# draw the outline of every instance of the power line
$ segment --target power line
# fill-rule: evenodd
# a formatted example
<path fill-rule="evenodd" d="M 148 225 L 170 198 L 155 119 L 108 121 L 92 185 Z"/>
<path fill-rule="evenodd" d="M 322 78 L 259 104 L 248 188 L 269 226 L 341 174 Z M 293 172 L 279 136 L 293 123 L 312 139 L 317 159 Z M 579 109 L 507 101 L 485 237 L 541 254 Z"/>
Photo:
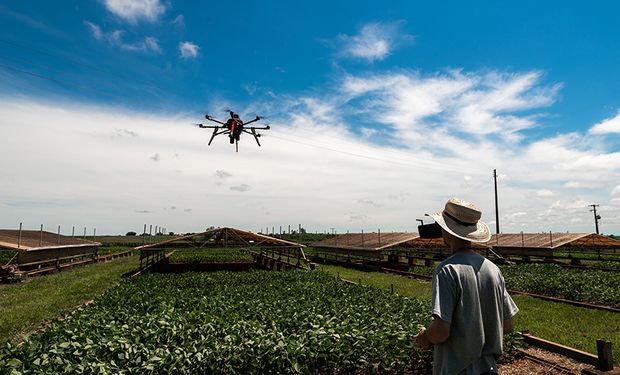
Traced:
<path fill-rule="evenodd" d="M 466 171 L 445 165 L 439 164 L 436 162 L 423 161 L 423 160 L 413 162 L 405 160 L 397 161 L 394 159 L 386 159 L 369 156 L 323 146 L 300 141 L 293 140 L 288 138 L 276 136 L 270 133 L 268 137 L 271 137 L 289 142 L 334 152 L 365 159 L 413 168 L 414 167 L 433 170 L 441 170 L 449 172 L 456 172 L 461 173 L 466 172 L 470 174 L 476 174 L 480 175 L 484 174 L 480 172 Z M 428 165 L 433 163 L 436 165 Z M 414 164 L 419 163 L 421 164 Z"/>
<path fill-rule="evenodd" d="M 47 56 L 51 57 L 65 60 L 78 66 L 98 71 L 107 74 L 115 76 L 125 81 L 127 78 L 113 71 L 103 68 L 99 66 L 84 62 L 64 56 L 30 46 L 26 44 L 19 43 L 0 38 L 0 43 L 3 43 L 12 46 L 28 50 Z M 132 77 L 133 80 L 142 83 L 151 88 L 156 90 L 160 90 L 160 88 L 152 82 L 141 79 L 137 79 L 134 77 Z"/>
<path fill-rule="evenodd" d="M 119 99 L 125 100 L 125 99 L 115 94 L 97 89 L 87 85 L 83 85 L 78 83 L 70 83 L 51 77 L 23 69 L 18 68 L 3 64 L 0 63 L 0 67 L 6 71 L 10 71 L 28 75 L 34 77 L 52 82 L 62 86 L 68 89 L 67 85 L 68 86 L 72 86 L 77 88 L 81 88 L 89 90 L 93 92 L 105 95 Z"/>

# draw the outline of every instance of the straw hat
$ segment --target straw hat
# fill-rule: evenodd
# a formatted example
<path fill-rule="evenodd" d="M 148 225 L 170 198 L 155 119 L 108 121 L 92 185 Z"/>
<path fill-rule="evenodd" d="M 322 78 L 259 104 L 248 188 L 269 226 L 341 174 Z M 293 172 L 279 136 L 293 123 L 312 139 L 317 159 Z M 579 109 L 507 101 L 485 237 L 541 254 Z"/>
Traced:
<path fill-rule="evenodd" d="M 488 225 L 480 220 L 482 213 L 476 206 L 469 202 L 461 200 L 457 198 L 451 198 L 446 204 L 444 210 L 430 215 L 444 230 L 457 237 L 467 241 L 484 243 L 490 240 L 491 234 Z"/>

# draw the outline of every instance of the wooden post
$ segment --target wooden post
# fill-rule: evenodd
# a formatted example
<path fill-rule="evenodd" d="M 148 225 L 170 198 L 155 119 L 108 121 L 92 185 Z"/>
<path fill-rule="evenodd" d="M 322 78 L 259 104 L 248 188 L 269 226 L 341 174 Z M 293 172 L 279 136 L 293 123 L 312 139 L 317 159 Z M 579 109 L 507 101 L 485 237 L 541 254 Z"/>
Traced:
<path fill-rule="evenodd" d="M 74 239 L 75 233 L 75 226 L 73 226 L 72 229 L 72 241 Z"/>
<path fill-rule="evenodd" d="M 380 247 L 381 244 L 381 233 L 379 228 L 378 230 L 378 241 Z"/>
<path fill-rule="evenodd" d="M 597 340 L 597 350 L 599 362 L 598 369 L 602 371 L 609 371 L 613 370 L 612 345 L 612 343 L 607 341 L 601 340 Z"/>
<path fill-rule="evenodd" d="M 552 231 L 549 232 L 550 238 L 550 248 L 553 247 L 552 236 Z"/>
<path fill-rule="evenodd" d="M 19 228 L 18 241 L 17 248 L 19 249 L 21 244 L 22 230 L 22 222 L 20 222 Z"/>
<path fill-rule="evenodd" d="M 86 239 L 86 235 L 87 229 L 85 226 L 84 229 L 83 239 Z"/>
<path fill-rule="evenodd" d="M 60 245 L 60 234 L 61 226 L 59 225 L 58 224 L 57 240 L 57 244 Z"/>
<path fill-rule="evenodd" d="M 96 240 L 96 228 L 93 228 L 93 242 L 97 241 Z"/>
<path fill-rule="evenodd" d="M 43 224 L 41 224 L 40 229 L 40 239 L 39 246 L 42 246 L 42 241 L 43 233 L 42 235 L 43 229 Z"/>

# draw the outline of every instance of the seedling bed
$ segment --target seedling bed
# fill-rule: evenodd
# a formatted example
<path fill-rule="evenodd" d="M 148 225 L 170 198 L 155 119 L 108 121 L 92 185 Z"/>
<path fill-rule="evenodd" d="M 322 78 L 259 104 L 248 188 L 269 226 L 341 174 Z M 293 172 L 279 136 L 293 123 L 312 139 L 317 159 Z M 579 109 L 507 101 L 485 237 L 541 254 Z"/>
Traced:
<path fill-rule="evenodd" d="M 145 274 L 123 280 L 120 285 L 86 307 L 79 309 L 63 320 L 55 321 L 46 332 L 27 338 L 22 345 L 9 344 L 0 351 L 0 373 L 18 371 L 25 374 L 37 372 L 159 373 L 185 374 L 202 373 L 252 373 L 275 374 L 310 373 L 426 373 L 430 372 L 431 352 L 417 349 L 413 333 L 429 321 L 427 301 L 406 298 L 373 288 L 349 285 L 326 273 L 310 271 L 271 272 L 251 270 L 246 272 L 227 272 L 168 274 Z"/>

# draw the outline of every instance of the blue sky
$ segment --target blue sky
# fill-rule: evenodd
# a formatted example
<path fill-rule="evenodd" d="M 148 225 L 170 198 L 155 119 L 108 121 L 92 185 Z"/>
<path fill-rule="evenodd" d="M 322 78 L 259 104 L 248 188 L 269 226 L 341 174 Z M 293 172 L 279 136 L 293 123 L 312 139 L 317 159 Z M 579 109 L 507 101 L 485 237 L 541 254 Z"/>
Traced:
<path fill-rule="evenodd" d="M 497 168 L 500 175 L 500 221 L 503 231 L 593 231 L 593 220 L 587 206 L 598 203 L 603 233 L 620 233 L 620 91 L 615 88 L 620 79 L 619 5 L 609 1 L 587 7 L 577 2 L 440 2 L 219 2 L 102 0 L 98 1 L 11 1 L 0 4 L 0 127 L 7 136 L 0 139 L 0 155 L 10 171 L 0 186 L 1 226 L 13 227 L 23 220 L 27 226 L 97 226 L 105 232 L 124 232 L 151 223 L 179 231 L 194 231 L 210 225 L 230 225 L 253 230 L 302 222 L 310 230 L 415 230 L 415 217 L 439 209 L 451 195 L 472 200 L 484 210 L 486 222 L 494 223 L 491 170 Z M 226 108 L 232 108 L 247 118 L 257 114 L 266 115 L 273 129 L 265 133 L 260 150 L 249 138 L 244 139 L 236 155 L 223 138 L 206 148 L 207 133 L 188 124 L 202 120 L 205 112 L 224 117 Z"/>

